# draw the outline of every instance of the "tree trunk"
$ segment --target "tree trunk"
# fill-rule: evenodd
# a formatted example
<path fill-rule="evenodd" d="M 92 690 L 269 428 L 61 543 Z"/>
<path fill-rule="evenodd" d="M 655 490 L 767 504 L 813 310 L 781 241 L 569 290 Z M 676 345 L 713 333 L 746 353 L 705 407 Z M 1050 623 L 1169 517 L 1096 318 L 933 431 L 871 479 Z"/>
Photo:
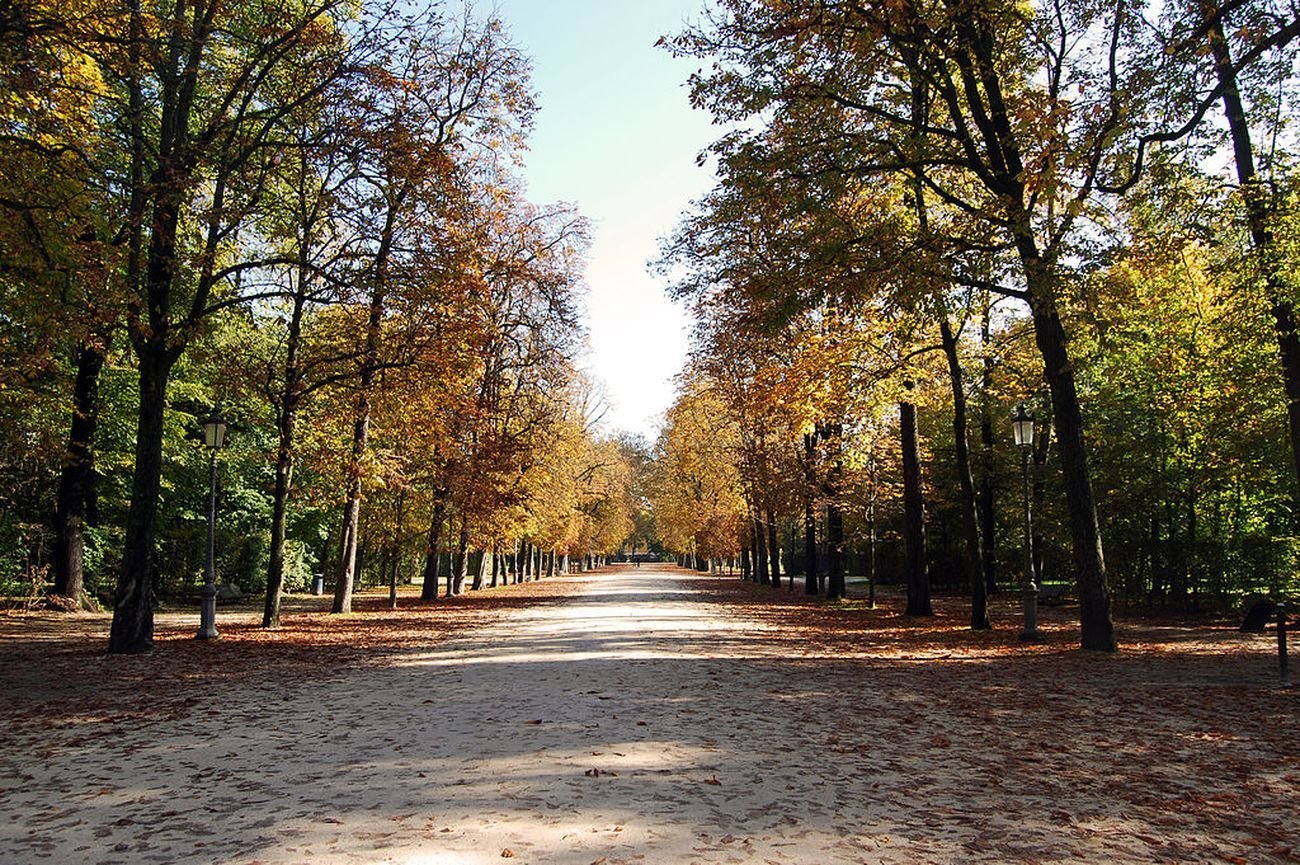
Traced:
<path fill-rule="evenodd" d="M 93 508 L 95 492 L 94 444 L 98 415 L 98 381 L 105 359 L 105 349 L 92 338 L 81 342 L 76 352 L 76 367 L 71 424 L 58 487 L 55 527 L 57 537 L 53 560 L 54 594 L 71 597 L 81 604 L 84 590 L 84 544 L 83 529 Z"/>
<path fill-rule="evenodd" d="M 430 522 L 423 573 L 423 582 L 421 594 L 422 600 L 431 601 L 438 599 L 441 536 L 446 514 L 445 495 L 437 495 Z"/>
<path fill-rule="evenodd" d="M 982 529 L 983 549 L 982 566 L 987 595 L 991 596 L 997 593 L 996 550 L 996 520 L 994 482 L 994 450 L 995 440 L 990 396 L 993 384 L 993 359 L 989 349 L 991 341 L 989 302 L 986 295 L 981 322 L 981 342 L 984 352 L 982 360 L 981 415 L 980 431 L 981 441 L 981 461 L 979 503 L 979 511 Z"/>
<path fill-rule="evenodd" d="M 267 586 L 262 627 L 267 628 L 278 628 L 280 624 L 280 607 L 282 598 L 284 561 L 287 530 L 287 508 L 292 489 L 293 457 L 293 445 L 298 397 L 299 375 L 298 355 L 301 338 L 301 327 L 306 301 L 305 296 L 300 290 L 295 296 L 287 334 L 286 356 L 277 421 L 278 442 L 272 518 L 271 543 L 268 566 Z M 300 281 L 305 271 L 305 267 L 300 269 Z"/>
<path fill-rule="evenodd" d="M 130 504 L 126 520 L 122 567 L 117 588 L 109 646 L 110 653 L 137 653 L 148 651 L 152 646 L 154 582 L 156 577 L 154 556 L 155 522 L 158 498 L 161 487 L 162 452 L 167 383 L 174 357 L 164 348 L 148 343 L 137 347 L 139 363 L 139 404 L 136 435 L 135 461 Z"/>
<path fill-rule="evenodd" d="M 287 508 L 292 482 L 292 446 L 294 415 L 292 411 L 281 409 L 279 423 L 277 456 L 272 507 L 271 543 L 269 555 L 267 585 L 262 624 L 263 628 L 278 628 L 280 624 L 280 608 L 282 599 L 284 562 L 287 533 Z"/>
<path fill-rule="evenodd" d="M 1003 206 L 1004 223 L 1015 246 L 1030 305 L 1036 342 L 1050 391 L 1057 431 L 1080 599 L 1081 644 L 1084 649 L 1116 650 L 1102 545 L 1089 471 L 1087 446 L 1066 331 L 1060 317 L 1056 299 L 1057 285 L 1053 259 L 1045 260 L 1037 239 L 1034 219 L 1024 203 L 1029 199 L 1013 116 L 1002 93 L 1000 71 L 987 61 L 995 39 L 990 19 L 964 14 L 955 21 L 958 49 L 952 54 L 963 80 L 963 99 L 978 119 L 981 133 L 977 147 L 983 147 L 991 170 L 984 184 L 997 195 Z"/>
<path fill-rule="evenodd" d="M 760 518 L 756 516 L 752 519 L 754 539 L 754 545 L 757 567 L 757 582 L 761 585 L 770 585 L 769 564 L 765 530 Z"/>
<path fill-rule="evenodd" d="M 805 595 L 817 595 L 820 590 L 817 551 L 816 528 L 816 477 L 815 454 L 815 434 L 807 432 L 804 436 L 805 477 L 806 488 L 805 495 L 804 529 L 805 577 Z"/>
<path fill-rule="evenodd" d="M 904 503 L 904 538 L 905 542 L 904 575 L 907 591 L 906 615 L 925 616 L 933 615 L 925 548 L 924 517 L 919 456 L 919 444 L 915 406 L 909 402 L 901 402 L 900 407 L 900 423 L 903 469 Z"/>
<path fill-rule="evenodd" d="M 351 607 L 362 484 L 362 464 L 367 447 L 371 409 L 371 393 L 379 366 L 379 355 L 386 298 L 387 274 L 397 218 L 396 204 L 390 204 L 387 211 L 378 249 L 375 254 L 375 284 L 371 294 L 363 358 L 361 367 L 352 448 L 348 465 L 348 488 L 344 514 L 344 548 L 339 567 L 333 609 L 335 613 L 351 612 Z"/>
<path fill-rule="evenodd" d="M 1300 490 L 1295 486 L 1300 477 L 1300 337 L 1298 333 L 1293 294 L 1285 283 L 1282 271 L 1282 257 L 1276 250 L 1272 228 L 1269 223 L 1270 189 L 1257 176 L 1249 125 L 1241 98 L 1229 48 L 1220 21 L 1207 18 L 1208 36 L 1218 81 L 1223 91 L 1223 103 L 1233 148 L 1235 169 L 1243 195 L 1252 249 L 1260 273 L 1263 277 L 1272 309 L 1286 396 L 1290 443 L 1296 476 L 1293 480 L 1294 518 L 1300 519 Z M 1218 11 L 1211 5 L 1202 8 L 1206 14 Z"/>
<path fill-rule="evenodd" d="M 826 599 L 831 600 L 838 600 L 846 597 L 846 581 L 843 513 L 837 498 L 828 499 L 826 523 L 827 563 L 827 578 Z M 839 471 L 833 467 L 831 474 L 835 479 L 832 483 L 838 484 Z"/>
<path fill-rule="evenodd" d="M 134 70 L 125 79 L 129 92 L 128 135 L 131 146 L 126 284 L 140 308 L 128 317 L 138 365 L 138 400 L 135 454 L 130 503 L 124 528 L 123 554 L 109 641 L 109 653 L 142 653 L 152 648 L 155 565 L 155 521 L 161 482 L 166 390 L 171 369 L 185 347 L 185 334 L 177 333 L 171 320 L 173 287 L 177 270 L 176 252 L 183 197 L 194 167 L 186 161 L 193 88 L 179 88 L 174 55 L 161 61 L 173 65 L 157 97 L 158 131 L 147 130 L 144 86 Z M 144 42 L 141 7 L 138 3 L 129 6 L 128 61 L 133 70 L 139 67 Z M 146 151 L 153 150 L 157 160 L 148 183 L 145 179 Z M 144 240 L 144 213 L 151 214 L 147 246 Z"/>
<path fill-rule="evenodd" d="M 468 517 L 462 518 L 456 556 L 456 565 L 449 577 L 448 596 L 456 596 L 462 594 L 469 567 L 469 530 Z"/>
<path fill-rule="evenodd" d="M 1088 465 L 1087 447 L 1072 365 L 1068 352 L 1066 334 L 1050 291 L 1047 277 L 1030 238 L 1022 236 L 1020 245 L 1030 291 L 1036 342 L 1043 359 L 1052 402 L 1052 412 L 1058 440 L 1070 525 L 1080 602 L 1081 646 L 1085 649 L 1114 652 L 1116 648 L 1102 544 Z"/>
<path fill-rule="evenodd" d="M 1032 459 L 1033 474 L 1031 488 L 1032 514 L 1039 515 L 1045 514 L 1047 495 L 1045 469 L 1048 457 L 1052 435 L 1052 418 L 1048 415 L 1040 420 L 1036 426 Z M 1044 533 L 1046 521 L 1040 517 L 1034 520 L 1031 536 L 1031 557 L 1034 583 L 1041 587 L 1044 579 L 1044 553 L 1046 541 Z"/>
<path fill-rule="evenodd" d="M 395 546 L 386 551 L 387 556 L 389 595 L 389 601 L 390 609 L 398 609 L 397 589 L 398 585 L 398 576 L 400 561 L 400 549 Z"/>
<path fill-rule="evenodd" d="M 479 591 L 483 588 L 487 574 L 486 573 L 487 564 L 490 557 L 488 551 L 485 549 L 475 554 L 477 555 L 476 566 L 474 569 L 474 578 L 470 589 L 474 591 Z"/>
<path fill-rule="evenodd" d="M 363 383 L 358 399 L 354 421 L 352 445 L 348 466 L 348 485 L 343 515 L 342 530 L 343 545 L 336 574 L 335 592 L 331 612 L 336 614 L 351 613 L 358 552 L 362 462 L 367 447 L 370 416 L 370 404 L 367 384 Z"/>
<path fill-rule="evenodd" d="M 768 509 L 766 513 L 766 521 L 771 583 L 775 588 L 780 588 L 781 581 L 780 547 L 775 516 L 772 510 Z"/>
<path fill-rule="evenodd" d="M 877 553 L 877 535 L 875 509 L 874 501 L 868 506 L 867 517 L 867 539 L 868 545 L 866 563 L 868 590 L 868 609 L 876 609 Z"/>
<path fill-rule="evenodd" d="M 963 563 L 972 594 L 970 627 L 974 630 L 983 630 L 992 628 L 987 605 L 986 582 L 982 571 L 983 549 L 968 442 L 966 397 L 956 338 L 947 317 L 940 320 L 941 340 L 948 367 L 950 387 L 953 398 L 953 428 L 960 496 L 959 500 L 961 525 L 965 548 Z"/>
<path fill-rule="evenodd" d="M 842 424 L 836 422 L 823 425 L 824 437 L 832 449 L 833 456 L 825 487 L 827 503 L 826 518 L 826 549 L 827 571 L 826 599 L 837 600 L 844 598 L 847 594 L 843 512 L 841 503 L 843 468 L 841 449 Z"/>
<path fill-rule="evenodd" d="M 805 583 L 805 595 L 818 595 L 820 590 L 820 578 L 817 551 L 816 521 L 815 501 L 810 495 L 805 503 L 804 523 Z"/>

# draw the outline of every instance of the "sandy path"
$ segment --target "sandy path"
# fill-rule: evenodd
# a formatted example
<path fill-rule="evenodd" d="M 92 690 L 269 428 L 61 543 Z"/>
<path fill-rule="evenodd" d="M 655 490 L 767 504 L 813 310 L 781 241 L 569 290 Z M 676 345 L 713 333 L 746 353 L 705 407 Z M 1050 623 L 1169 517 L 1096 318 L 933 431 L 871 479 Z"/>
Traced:
<path fill-rule="evenodd" d="M 1049 754 L 1026 752 L 1013 727 L 997 742 L 998 717 L 1014 715 L 1014 698 L 990 707 L 970 749 L 962 747 L 964 718 L 907 690 L 872 681 L 860 665 L 799 662 L 759 624 L 695 595 L 700 579 L 674 569 L 642 567 L 581 580 L 578 596 L 540 602 L 472 635 L 390 657 L 321 684 L 233 683 L 216 699 L 146 721 L 102 719 L 59 729 L 46 749 L 0 762 L 0 862 L 173 863 L 401 863 L 405 865 L 463 865 L 503 861 L 589 865 L 593 863 L 867 862 L 1217 861 L 1225 849 L 1252 851 L 1250 861 L 1273 861 L 1271 847 L 1240 847 L 1240 839 L 1209 838 L 1204 827 L 1156 801 L 1146 810 L 1054 776 Z M 1106 757 L 1113 772 L 1122 772 L 1123 753 Z"/>

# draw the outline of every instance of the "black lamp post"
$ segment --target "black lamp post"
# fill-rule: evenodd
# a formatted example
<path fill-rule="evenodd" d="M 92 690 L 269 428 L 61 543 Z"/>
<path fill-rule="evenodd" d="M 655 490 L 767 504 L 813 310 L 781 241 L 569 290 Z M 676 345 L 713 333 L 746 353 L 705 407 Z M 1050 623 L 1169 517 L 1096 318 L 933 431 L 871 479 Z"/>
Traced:
<path fill-rule="evenodd" d="M 1019 403 L 1012 419 L 1014 440 L 1021 452 L 1022 463 L 1024 512 L 1024 551 L 1025 567 L 1022 588 L 1024 627 L 1019 639 L 1030 641 L 1042 639 L 1042 635 L 1037 626 L 1037 608 L 1038 588 L 1034 579 L 1030 468 L 1034 439 L 1034 416 L 1027 409 L 1024 403 Z"/>
<path fill-rule="evenodd" d="M 196 636 L 200 639 L 217 639 L 219 635 L 215 624 L 217 589 L 215 583 L 215 533 L 216 511 L 216 454 L 224 445 L 226 425 L 218 410 L 214 408 L 212 414 L 202 422 L 205 446 L 210 452 L 210 464 L 207 548 L 205 566 L 205 581 L 201 594 L 200 611 L 201 617 L 200 628 Z"/>

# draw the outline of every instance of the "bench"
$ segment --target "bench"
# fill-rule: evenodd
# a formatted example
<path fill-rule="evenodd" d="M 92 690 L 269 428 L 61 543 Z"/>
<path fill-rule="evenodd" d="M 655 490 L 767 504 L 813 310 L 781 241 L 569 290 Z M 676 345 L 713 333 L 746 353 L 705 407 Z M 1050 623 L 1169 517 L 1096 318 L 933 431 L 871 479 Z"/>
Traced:
<path fill-rule="evenodd" d="M 1039 587 L 1038 599 L 1040 604 L 1047 605 L 1057 605 L 1065 603 L 1068 586 L 1064 584 L 1056 583 L 1058 584 L 1044 584 Z"/>

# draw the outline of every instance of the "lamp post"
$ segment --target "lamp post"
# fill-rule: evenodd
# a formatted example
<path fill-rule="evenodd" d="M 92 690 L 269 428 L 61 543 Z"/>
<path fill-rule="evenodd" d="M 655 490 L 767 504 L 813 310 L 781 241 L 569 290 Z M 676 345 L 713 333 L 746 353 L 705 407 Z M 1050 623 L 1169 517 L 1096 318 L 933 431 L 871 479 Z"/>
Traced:
<path fill-rule="evenodd" d="M 215 624 L 217 589 L 215 583 L 215 534 L 216 512 L 216 454 L 224 445 L 226 425 L 218 410 L 214 408 L 212 414 L 202 422 L 205 446 L 210 452 L 210 465 L 208 515 L 208 531 L 205 567 L 205 582 L 201 592 L 200 610 L 201 618 L 200 627 L 196 637 L 203 640 L 217 639 L 219 635 Z"/>
<path fill-rule="evenodd" d="M 1024 627 L 1019 639 L 1029 641 L 1041 640 L 1042 635 L 1037 626 L 1037 606 L 1038 588 L 1034 580 L 1030 470 L 1030 464 L 1034 441 L 1034 416 L 1027 409 L 1024 403 L 1019 403 L 1012 419 L 1015 444 L 1020 448 L 1022 459 L 1024 517 L 1024 553 L 1025 565 L 1022 592 Z"/>

